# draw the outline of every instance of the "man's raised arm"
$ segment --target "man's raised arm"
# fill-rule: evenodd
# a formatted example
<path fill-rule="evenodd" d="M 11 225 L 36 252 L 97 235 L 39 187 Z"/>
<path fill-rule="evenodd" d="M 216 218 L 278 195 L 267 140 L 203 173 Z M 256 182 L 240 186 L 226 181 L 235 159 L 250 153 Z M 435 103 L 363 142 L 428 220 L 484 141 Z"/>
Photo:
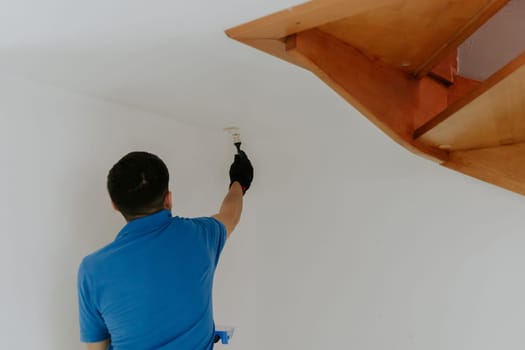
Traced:
<path fill-rule="evenodd" d="M 241 216 L 243 204 L 243 196 L 249 188 L 253 179 L 253 168 L 249 159 L 244 151 L 239 150 L 239 153 L 235 155 L 235 159 L 230 168 L 230 188 L 222 203 L 219 213 L 212 216 L 216 219 L 223 223 L 227 231 L 227 237 L 229 237 L 239 222 Z"/>

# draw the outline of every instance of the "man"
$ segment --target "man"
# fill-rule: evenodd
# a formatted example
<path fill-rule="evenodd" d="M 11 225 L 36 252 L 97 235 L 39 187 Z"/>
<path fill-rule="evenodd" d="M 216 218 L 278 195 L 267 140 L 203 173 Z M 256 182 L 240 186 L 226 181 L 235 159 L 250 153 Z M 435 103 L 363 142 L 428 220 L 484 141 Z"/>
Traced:
<path fill-rule="evenodd" d="M 127 223 L 113 242 L 83 259 L 78 271 L 78 287 L 81 340 L 86 343 L 88 350 L 112 349 L 117 350 L 173 349 L 180 350 L 209 350 L 213 348 L 215 330 L 212 306 L 212 289 L 214 272 L 226 240 L 234 230 L 240 219 L 244 194 L 251 184 L 253 177 L 253 168 L 245 153 L 239 150 L 230 169 L 230 187 L 218 214 L 208 217 L 188 219 L 171 215 L 172 195 L 168 188 L 169 174 L 166 165 L 155 155 L 144 152 L 133 152 L 126 155 L 113 166 L 108 175 L 107 186 L 114 208 L 123 215 Z"/>

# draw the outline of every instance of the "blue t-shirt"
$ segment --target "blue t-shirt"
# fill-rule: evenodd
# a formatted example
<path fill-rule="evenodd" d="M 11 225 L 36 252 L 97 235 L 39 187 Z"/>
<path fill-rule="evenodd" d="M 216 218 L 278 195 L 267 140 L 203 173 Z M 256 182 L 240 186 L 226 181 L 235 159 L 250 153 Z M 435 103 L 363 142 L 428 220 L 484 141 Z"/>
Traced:
<path fill-rule="evenodd" d="M 211 217 L 192 219 L 173 217 L 167 209 L 152 215 L 131 221 L 120 232 L 112 243 L 83 259 L 78 271 L 78 287 L 81 342 L 97 342 L 111 338 L 111 348 L 115 350 L 175 349 L 180 350 L 208 350 L 213 348 L 214 332 L 212 289 L 214 273 L 226 239 L 226 231 L 223 224 Z"/>

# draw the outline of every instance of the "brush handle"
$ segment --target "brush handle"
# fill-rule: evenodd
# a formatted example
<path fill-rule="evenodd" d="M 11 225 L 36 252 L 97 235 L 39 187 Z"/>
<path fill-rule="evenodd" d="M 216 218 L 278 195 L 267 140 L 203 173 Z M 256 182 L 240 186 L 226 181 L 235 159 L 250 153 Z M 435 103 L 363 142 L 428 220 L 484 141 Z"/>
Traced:
<path fill-rule="evenodd" d="M 238 154 L 242 153 L 241 152 L 241 147 L 240 149 L 241 145 L 241 142 L 235 142 L 234 145 L 236 146 Z"/>

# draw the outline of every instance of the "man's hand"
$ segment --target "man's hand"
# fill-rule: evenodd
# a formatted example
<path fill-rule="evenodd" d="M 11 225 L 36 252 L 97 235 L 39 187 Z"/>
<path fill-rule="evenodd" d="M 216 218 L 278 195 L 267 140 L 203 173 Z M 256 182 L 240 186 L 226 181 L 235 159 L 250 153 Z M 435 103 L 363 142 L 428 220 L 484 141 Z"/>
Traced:
<path fill-rule="evenodd" d="M 253 180 L 254 172 L 252 165 L 245 152 L 239 149 L 239 153 L 235 155 L 234 161 L 230 168 L 229 174 L 230 176 L 230 187 L 235 182 L 239 182 L 242 188 L 244 194 L 249 188 Z"/>

